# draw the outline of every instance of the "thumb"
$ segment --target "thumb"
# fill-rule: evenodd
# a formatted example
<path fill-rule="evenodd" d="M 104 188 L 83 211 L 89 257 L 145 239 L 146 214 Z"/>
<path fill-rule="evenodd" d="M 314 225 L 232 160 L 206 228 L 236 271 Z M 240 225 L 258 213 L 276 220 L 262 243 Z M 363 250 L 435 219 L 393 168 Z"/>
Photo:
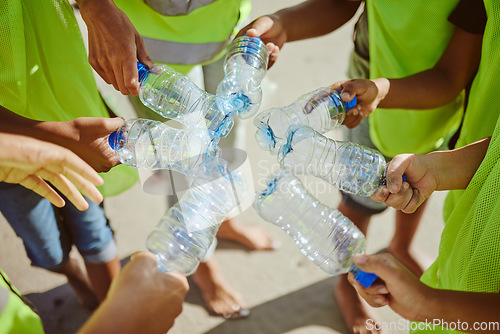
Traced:
<path fill-rule="evenodd" d="M 273 27 L 274 23 L 273 19 L 268 16 L 264 16 L 259 18 L 249 27 L 249 28 L 246 32 L 247 36 L 252 37 L 259 37 L 266 33 L 267 32 Z"/>
<path fill-rule="evenodd" d="M 155 64 L 147 52 L 142 36 L 138 35 L 137 35 L 136 39 L 137 57 L 138 60 L 149 68 L 151 68 L 155 66 Z"/>
<path fill-rule="evenodd" d="M 397 276 L 398 272 L 398 262 L 391 254 L 387 253 L 382 254 L 368 255 L 361 254 L 354 257 L 354 264 L 360 269 L 366 272 L 373 273 L 377 275 L 381 279 L 386 282 L 390 282 L 392 278 Z"/>
<path fill-rule="evenodd" d="M 117 131 L 123 124 L 126 121 L 121 117 L 115 117 L 111 118 L 105 118 L 103 124 L 103 131 L 109 132 L 109 133 Z"/>

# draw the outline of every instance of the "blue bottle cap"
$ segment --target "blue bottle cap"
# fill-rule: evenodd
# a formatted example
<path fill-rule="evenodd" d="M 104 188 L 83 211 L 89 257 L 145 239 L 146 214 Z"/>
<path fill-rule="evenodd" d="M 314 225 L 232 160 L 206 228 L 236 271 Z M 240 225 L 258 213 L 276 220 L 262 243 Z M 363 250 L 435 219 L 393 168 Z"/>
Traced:
<path fill-rule="evenodd" d="M 146 79 L 149 74 L 149 68 L 145 65 L 139 62 L 137 62 L 137 66 L 139 77 L 139 83 Z"/>
<path fill-rule="evenodd" d="M 355 96 L 351 101 L 347 102 L 343 100 L 340 98 L 342 102 L 343 102 L 345 106 L 345 110 L 347 111 L 353 108 L 357 103 L 357 97 Z M 342 90 L 337 90 L 338 94 L 340 95 L 341 91 Z"/>
<path fill-rule="evenodd" d="M 108 142 L 111 148 L 114 149 L 115 149 L 116 144 L 117 140 L 118 140 L 122 139 L 119 137 L 121 137 L 118 133 L 118 131 L 115 131 L 110 134 L 108 138 Z"/>
<path fill-rule="evenodd" d="M 361 270 L 356 266 L 353 264 L 350 270 L 354 277 L 363 287 L 367 288 L 371 286 L 373 282 L 377 279 L 378 276 L 376 274 L 372 273 L 365 272 Z"/>

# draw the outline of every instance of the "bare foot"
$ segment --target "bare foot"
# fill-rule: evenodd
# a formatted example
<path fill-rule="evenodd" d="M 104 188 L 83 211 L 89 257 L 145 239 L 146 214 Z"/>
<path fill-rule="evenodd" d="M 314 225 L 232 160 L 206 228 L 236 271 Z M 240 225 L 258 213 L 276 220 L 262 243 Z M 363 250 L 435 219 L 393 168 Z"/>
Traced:
<path fill-rule="evenodd" d="M 217 234 L 217 238 L 229 240 L 239 243 L 253 250 L 272 250 L 277 248 L 277 242 L 273 240 L 273 239 L 267 231 L 257 226 L 246 225 L 238 222 L 233 219 L 229 219 L 222 223 Z"/>
<path fill-rule="evenodd" d="M 79 302 L 84 308 L 88 310 L 92 310 L 96 309 L 99 304 L 99 301 L 94 292 L 87 274 L 80 265 L 77 259 L 71 254 L 70 255 L 68 261 L 58 270 L 56 272 L 63 274 L 67 277 L 69 285 L 73 288 Z"/>
<path fill-rule="evenodd" d="M 227 284 L 220 271 L 217 262 L 212 258 L 205 262 L 201 263 L 192 277 L 194 282 L 200 290 L 205 303 L 208 310 L 214 314 L 223 316 L 225 318 L 232 319 L 243 318 L 248 316 L 250 312 L 245 306 L 239 293 L 235 291 Z"/>
<path fill-rule="evenodd" d="M 346 274 L 340 276 L 335 287 L 335 296 L 343 317 L 344 321 L 351 333 L 358 334 L 379 333 L 381 332 L 374 327 L 377 321 L 366 306 L 362 302 L 356 291 L 348 281 Z"/>
<path fill-rule="evenodd" d="M 390 245 L 386 250 L 391 254 L 403 264 L 418 277 L 421 277 L 424 271 L 424 269 L 410 252 L 408 247 L 400 248 L 394 247 Z"/>

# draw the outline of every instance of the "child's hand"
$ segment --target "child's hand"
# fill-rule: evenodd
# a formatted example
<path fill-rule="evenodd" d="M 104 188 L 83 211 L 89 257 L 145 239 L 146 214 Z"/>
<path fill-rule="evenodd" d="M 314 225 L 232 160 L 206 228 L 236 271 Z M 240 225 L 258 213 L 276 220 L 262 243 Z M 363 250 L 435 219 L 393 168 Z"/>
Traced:
<path fill-rule="evenodd" d="M 286 32 L 278 16 L 274 15 L 266 15 L 258 18 L 240 30 L 236 37 L 246 35 L 250 37 L 260 37 L 263 42 L 265 43 L 269 53 L 269 58 L 268 69 L 272 66 L 277 59 L 281 48 L 287 40 Z"/>
<path fill-rule="evenodd" d="M 341 98 L 347 102 L 352 100 L 356 95 L 357 101 L 356 106 L 347 112 L 343 124 L 349 128 L 353 128 L 360 124 L 360 122 L 375 110 L 385 95 L 383 91 L 378 86 L 375 81 L 364 79 L 350 79 L 348 80 L 340 81 L 333 84 L 331 88 L 341 92 Z"/>
<path fill-rule="evenodd" d="M 75 154 L 66 148 L 47 142 L 24 136 L 0 133 L 0 181 L 9 183 L 20 184 L 47 199 L 56 206 L 61 207 L 65 205 L 65 200 L 53 189 L 56 188 L 74 204 L 76 208 L 82 211 L 88 209 L 88 204 L 78 190 L 91 200 L 97 203 L 103 200 L 102 196 L 95 186 L 102 184 L 103 180 L 91 167 Z"/>
<path fill-rule="evenodd" d="M 370 255 L 357 255 L 353 262 L 362 270 L 367 272 L 374 273 L 379 277 L 371 287 L 365 288 L 358 282 L 354 278 L 352 274 L 348 274 L 348 279 L 360 296 L 364 298 L 372 307 L 381 307 L 387 305 L 391 307 L 394 311 L 403 317 L 410 320 L 423 320 L 423 312 L 421 308 L 427 305 L 426 301 L 432 289 L 420 282 L 418 278 L 407 268 L 387 252 L 383 254 Z"/>
<path fill-rule="evenodd" d="M 433 168 L 431 166 L 428 155 L 402 154 L 393 158 L 387 165 L 387 176 L 386 174 L 387 185 L 380 187 L 370 198 L 376 201 L 383 202 L 389 206 L 407 213 L 413 213 L 434 191 L 438 189 L 438 180 Z M 401 181 L 404 174 L 407 182 Z"/>

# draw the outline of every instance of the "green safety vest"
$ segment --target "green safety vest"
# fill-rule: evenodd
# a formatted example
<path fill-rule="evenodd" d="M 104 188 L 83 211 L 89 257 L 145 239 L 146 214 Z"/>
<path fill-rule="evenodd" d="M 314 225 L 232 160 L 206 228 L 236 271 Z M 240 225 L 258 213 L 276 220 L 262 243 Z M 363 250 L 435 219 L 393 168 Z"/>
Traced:
<path fill-rule="evenodd" d="M 366 0 L 368 18 L 370 70 L 370 79 L 381 77 L 394 78 L 405 77 L 432 68 L 441 56 L 451 37 L 455 27 L 446 19 L 456 6 L 459 0 L 450 0 L 444 1 L 424 0 L 386 1 Z M 391 157 L 403 153 L 427 153 L 440 147 L 457 130 L 462 116 L 463 94 L 445 107 L 429 110 L 378 109 L 369 116 L 370 138 L 375 145 L 384 155 Z"/>
<path fill-rule="evenodd" d="M 473 82 L 461 132 L 456 146 L 461 147 L 486 137 L 491 136 L 498 117 L 500 113 L 500 99 L 499 95 L 500 87 L 500 35 L 498 32 L 500 21 L 500 3 L 488 0 L 485 3 L 488 19 L 483 38 L 482 52 L 480 65 L 476 76 Z M 443 211 L 445 218 L 451 214 L 464 190 L 455 190 L 449 192 L 446 198 Z"/>
<path fill-rule="evenodd" d="M 0 268 L 0 332 L 6 334 L 39 334 L 44 332 L 41 320 L 37 314 L 19 298 L 20 294 L 10 283 L 4 272 Z"/>
<path fill-rule="evenodd" d="M 23 1 L 15 1 L 1 0 L 0 11 L 0 21 L 2 36 L 2 48 L 0 48 L 0 105 L 26 118 L 47 121 L 69 121 L 79 117 L 109 117 L 98 91 L 92 71 L 88 61 L 82 37 L 72 8 L 67 0 Z M 114 168 L 109 172 L 101 174 L 106 182 L 100 189 L 104 196 L 112 196 L 132 186 L 138 179 L 138 174 L 134 169 L 121 165 Z"/>
<path fill-rule="evenodd" d="M 143 38 L 149 55 L 155 62 L 168 64 L 178 71 L 185 74 L 196 65 L 210 63 L 221 57 L 225 52 L 226 47 L 235 32 L 235 28 L 250 14 L 251 4 L 250 0 L 195 0 L 188 2 L 184 1 L 146 0 L 114 0 L 117 6 L 124 11 Z"/>
<path fill-rule="evenodd" d="M 500 24 L 500 2 L 492 0 L 484 0 L 488 18 L 483 39 L 482 56 L 478 73 L 474 81 L 459 141 L 460 147 L 485 137 L 492 136 L 486 155 L 466 190 L 452 191 L 448 194 L 445 205 L 448 211 L 445 217 L 445 225 L 441 238 L 438 258 L 422 276 L 421 281 L 434 288 L 474 292 L 498 293 L 500 285 L 500 136 L 500 97 L 498 93 L 500 86 L 500 36 L 498 28 Z M 456 333 L 456 331 L 440 328 L 438 333 Z"/>

